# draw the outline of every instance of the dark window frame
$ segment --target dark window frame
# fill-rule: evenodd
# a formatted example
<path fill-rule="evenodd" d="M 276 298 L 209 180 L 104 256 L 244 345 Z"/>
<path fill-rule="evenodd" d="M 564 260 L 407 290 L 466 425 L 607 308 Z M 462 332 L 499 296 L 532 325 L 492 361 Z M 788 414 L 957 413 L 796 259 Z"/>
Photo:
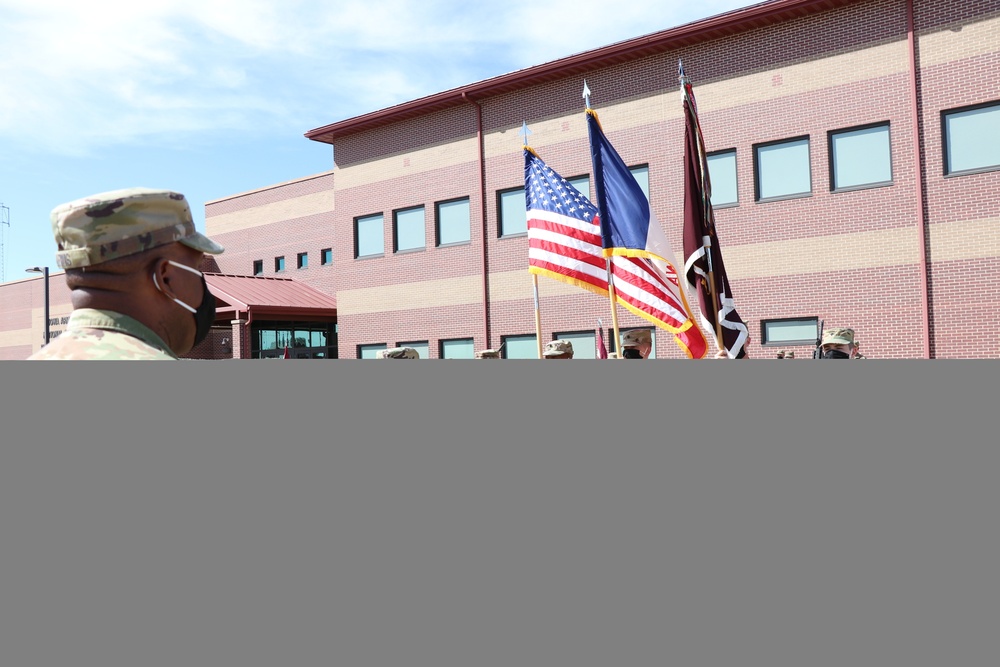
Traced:
<path fill-rule="evenodd" d="M 252 271 L 252 275 L 256 276 L 263 275 L 264 271 L 263 266 L 263 259 L 253 260 Z"/>
<path fill-rule="evenodd" d="M 297 253 L 296 265 L 299 270 L 308 268 L 308 252 Z"/>
<path fill-rule="evenodd" d="M 811 166 L 812 150 L 812 143 L 810 134 L 804 134 L 786 138 L 752 144 L 754 176 L 754 199 L 756 203 L 766 203 L 812 197 L 814 185 Z M 759 149 L 790 143 L 805 141 L 807 146 L 807 163 L 809 170 L 809 190 L 805 192 L 766 197 L 761 197 L 761 175 L 759 155 Z"/>
<path fill-rule="evenodd" d="M 395 209 L 392 212 L 393 254 L 403 254 L 415 252 L 425 251 L 427 247 L 426 230 L 426 207 L 422 204 Z M 424 215 L 423 227 L 424 235 L 423 245 L 415 247 L 402 249 L 399 248 L 398 219 L 399 214 L 419 210 L 423 211 Z"/>
<path fill-rule="evenodd" d="M 732 154 L 734 167 L 734 176 L 736 184 L 736 201 L 722 204 L 712 204 L 712 208 L 716 210 L 732 208 L 736 208 L 740 206 L 739 188 L 739 176 L 738 153 L 737 148 L 732 148 L 722 149 L 706 153 L 706 166 L 708 158 L 728 154 Z"/>
<path fill-rule="evenodd" d="M 445 343 L 464 342 L 468 341 L 471 345 L 472 349 L 472 358 L 475 358 L 475 337 L 463 337 L 457 338 L 438 339 L 438 359 L 446 359 L 445 354 Z"/>
<path fill-rule="evenodd" d="M 503 195 L 519 191 L 526 196 L 524 192 L 524 185 L 520 186 L 496 190 L 497 229 L 497 239 L 523 238 L 527 236 L 527 228 L 525 231 L 508 234 L 503 233 L 504 224 L 503 217 L 503 208 L 502 204 L 503 200 Z"/>
<path fill-rule="evenodd" d="M 333 257 L 332 248 L 325 248 L 321 250 L 321 266 L 325 266 L 333 264 Z"/>
<path fill-rule="evenodd" d="M 274 259 L 274 265 L 275 273 L 281 273 L 285 271 L 285 256 L 276 256 Z"/>
<path fill-rule="evenodd" d="M 436 201 L 434 204 L 434 221 L 435 247 L 451 247 L 471 244 L 471 220 L 472 216 L 471 199 L 468 195 L 449 199 Z M 469 203 L 469 217 L 468 221 L 469 227 L 469 240 L 445 242 L 441 241 L 441 221 L 440 206 L 445 205 L 452 204 L 463 201 Z"/>
<path fill-rule="evenodd" d="M 829 184 L 831 193 L 838 193 L 884 187 L 894 185 L 894 176 L 895 171 L 892 156 L 892 137 L 891 122 L 887 120 L 832 130 L 827 131 L 828 167 Z M 885 127 L 887 131 L 889 140 L 889 160 L 890 180 L 836 188 L 836 179 L 834 145 L 835 135 L 864 130 L 877 128 Z"/>
<path fill-rule="evenodd" d="M 820 320 L 818 316 L 770 318 L 760 320 L 760 339 L 762 347 L 784 347 L 802 345 L 808 345 L 815 346 L 817 338 L 774 341 L 770 341 L 767 335 L 767 324 L 786 322 L 810 322 L 814 323 L 817 333 L 817 337 L 823 332 L 819 332 Z"/>
<path fill-rule="evenodd" d="M 354 259 L 363 259 L 385 257 L 385 216 L 384 212 L 377 212 L 354 217 L 353 222 Z M 381 217 L 382 227 L 382 251 L 379 253 L 375 253 L 363 255 L 360 254 L 360 243 L 359 226 L 361 222 L 376 217 Z"/>
<path fill-rule="evenodd" d="M 1000 164 L 956 171 L 949 171 L 949 152 L 947 122 L 949 115 L 993 107 L 1000 113 L 1000 99 L 994 101 L 941 110 L 940 115 L 940 123 L 943 169 L 943 175 L 948 178 L 973 174 L 986 173 L 1000 170 Z"/>

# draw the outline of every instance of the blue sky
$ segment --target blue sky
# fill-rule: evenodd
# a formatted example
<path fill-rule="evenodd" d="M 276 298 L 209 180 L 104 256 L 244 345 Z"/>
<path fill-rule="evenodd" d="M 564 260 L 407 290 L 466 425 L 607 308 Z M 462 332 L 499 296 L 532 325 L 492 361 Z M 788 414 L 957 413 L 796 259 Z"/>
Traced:
<path fill-rule="evenodd" d="M 49 214 L 55 206 L 86 195 L 131 186 L 167 188 L 184 193 L 190 200 L 198 230 L 204 230 L 204 204 L 212 200 L 333 169 L 332 147 L 305 139 L 305 131 L 417 98 L 757 3 L 744 0 L 702 0 L 696 3 L 652 1 L 614 5 L 603 0 L 516 0 L 476 3 L 447 0 L 92 0 L 0 0 L 3 52 L 0 62 L 0 205 L 3 248 L 1 282 L 30 278 L 24 268 L 47 265 L 56 272 Z"/>

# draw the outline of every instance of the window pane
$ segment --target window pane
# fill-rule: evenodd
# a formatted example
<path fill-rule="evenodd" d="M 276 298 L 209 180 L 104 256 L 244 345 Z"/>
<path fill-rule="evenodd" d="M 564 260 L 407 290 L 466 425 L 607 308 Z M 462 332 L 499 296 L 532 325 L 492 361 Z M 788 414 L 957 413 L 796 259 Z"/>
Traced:
<path fill-rule="evenodd" d="M 984 108 L 950 113 L 945 116 L 948 173 L 1000 166 L 1000 104 Z"/>
<path fill-rule="evenodd" d="M 814 343 L 817 336 L 817 319 L 806 318 L 798 320 L 764 321 L 764 343 L 810 342 Z"/>
<path fill-rule="evenodd" d="M 889 125 L 836 133 L 832 135 L 833 184 L 834 190 L 862 185 L 888 182 L 892 180 L 890 154 Z"/>
<path fill-rule="evenodd" d="M 475 358 L 474 349 L 474 339 L 465 339 L 445 340 L 441 341 L 441 358 L 448 359 L 471 359 Z"/>
<path fill-rule="evenodd" d="M 647 166 L 630 168 L 630 170 L 643 192 L 648 202 L 649 200 L 649 170 Z"/>
<path fill-rule="evenodd" d="M 308 264 L 308 253 L 299 253 L 297 256 L 297 264 L 298 268 L 307 268 Z"/>
<path fill-rule="evenodd" d="M 571 179 L 567 179 L 569 183 L 575 187 L 580 192 L 589 200 L 591 199 L 590 188 L 590 180 L 588 176 Z"/>
<path fill-rule="evenodd" d="M 503 338 L 503 356 L 507 359 L 538 359 L 538 352 L 536 338 L 533 334 L 525 336 L 509 336 Z"/>
<path fill-rule="evenodd" d="M 711 184 L 711 200 L 713 206 L 729 205 L 738 203 L 736 165 L 736 150 L 731 150 L 708 155 L 707 159 Z"/>
<path fill-rule="evenodd" d="M 439 245 L 466 242 L 470 241 L 470 204 L 469 199 L 439 203 L 437 207 L 438 211 L 438 223 Z"/>
<path fill-rule="evenodd" d="M 808 193 L 811 192 L 811 181 L 809 161 L 809 139 L 803 139 L 756 147 L 758 175 L 758 194 L 760 199 Z"/>
<path fill-rule="evenodd" d="M 327 337 L 326 331 L 312 331 L 310 335 L 310 340 L 309 347 L 326 347 L 327 345 L 326 339 Z"/>
<path fill-rule="evenodd" d="M 410 342 L 402 342 L 398 343 L 397 347 L 408 347 L 417 351 L 421 359 L 425 359 L 429 358 L 429 346 L 428 341 L 412 341 Z"/>
<path fill-rule="evenodd" d="M 419 207 L 395 212 L 396 230 L 396 252 L 425 247 L 425 230 L 424 207 Z"/>
<path fill-rule="evenodd" d="M 263 260 L 255 260 L 253 263 L 253 275 L 259 275 L 263 274 Z"/>
<path fill-rule="evenodd" d="M 285 267 L 285 257 L 275 257 L 275 271 L 278 272 L 284 271 Z"/>
<path fill-rule="evenodd" d="M 356 222 L 357 246 L 357 257 L 384 254 L 383 216 L 382 213 L 375 215 L 358 218 Z"/>
<path fill-rule="evenodd" d="M 363 345 L 359 346 L 359 359 L 376 359 L 378 352 L 387 349 L 386 344 L 372 344 L 370 345 Z"/>
<path fill-rule="evenodd" d="M 325 249 L 321 251 L 321 264 L 326 265 L 332 263 L 332 249 Z"/>
<path fill-rule="evenodd" d="M 527 232 L 527 219 L 525 194 L 523 188 L 506 192 L 500 194 L 501 235 L 505 236 Z"/>
<path fill-rule="evenodd" d="M 578 332 L 576 333 L 560 333 L 556 334 L 556 338 L 562 340 L 567 340 L 572 344 L 574 353 L 573 359 L 596 359 L 596 336 L 594 332 Z"/>
<path fill-rule="evenodd" d="M 271 350 L 276 349 L 277 344 L 276 337 L 276 332 L 273 330 L 259 330 L 260 342 L 259 350 Z"/>

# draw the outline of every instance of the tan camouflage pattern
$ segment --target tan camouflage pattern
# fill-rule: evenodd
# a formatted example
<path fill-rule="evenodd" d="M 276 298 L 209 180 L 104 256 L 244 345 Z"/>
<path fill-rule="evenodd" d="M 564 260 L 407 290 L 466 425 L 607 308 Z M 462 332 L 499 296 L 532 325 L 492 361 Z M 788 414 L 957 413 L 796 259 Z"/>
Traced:
<path fill-rule="evenodd" d="M 502 358 L 499 349 L 487 349 L 478 351 L 475 355 L 476 359 L 498 359 Z"/>
<path fill-rule="evenodd" d="M 571 341 L 558 339 L 547 343 L 543 351 L 543 357 L 559 357 L 567 354 L 572 359 L 574 352 Z"/>
<path fill-rule="evenodd" d="M 629 347 L 638 346 L 644 344 L 651 344 L 652 340 L 652 336 L 650 330 L 646 329 L 641 329 L 637 330 L 632 330 L 625 333 L 622 338 L 622 347 Z"/>
<path fill-rule="evenodd" d="M 840 345 L 846 345 L 853 346 L 855 333 L 853 329 L 847 328 L 837 328 L 833 329 L 828 329 L 824 331 L 821 341 L 821 347 L 829 344 Z"/>
<path fill-rule="evenodd" d="M 197 232 L 188 202 L 182 194 L 170 191 L 145 188 L 129 188 L 92 195 L 56 207 L 50 215 L 54 238 L 58 248 L 56 258 L 58 266 L 65 269 L 89 266 L 175 242 L 180 242 L 196 250 L 211 254 L 221 254 L 224 250 L 223 246 Z"/>
<path fill-rule="evenodd" d="M 419 359 L 420 357 L 418 351 L 409 347 L 398 347 L 380 351 L 378 354 L 378 358 L 385 359 Z"/>
<path fill-rule="evenodd" d="M 177 359 L 160 337 L 147 327 L 129 316 L 111 311 L 91 309 L 77 309 L 71 314 L 65 332 L 28 358 L 31 360 L 173 360 Z"/>

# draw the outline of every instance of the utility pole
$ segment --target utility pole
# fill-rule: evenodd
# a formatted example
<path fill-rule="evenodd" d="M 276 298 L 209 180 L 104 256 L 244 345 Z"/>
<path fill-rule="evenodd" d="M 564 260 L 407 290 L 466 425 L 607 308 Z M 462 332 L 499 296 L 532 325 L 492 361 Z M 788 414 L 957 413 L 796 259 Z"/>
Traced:
<path fill-rule="evenodd" d="M 9 216 L 9 208 L 0 201 L 0 283 L 5 282 L 5 253 L 6 251 L 4 239 L 5 233 L 3 226 L 10 227 Z"/>

